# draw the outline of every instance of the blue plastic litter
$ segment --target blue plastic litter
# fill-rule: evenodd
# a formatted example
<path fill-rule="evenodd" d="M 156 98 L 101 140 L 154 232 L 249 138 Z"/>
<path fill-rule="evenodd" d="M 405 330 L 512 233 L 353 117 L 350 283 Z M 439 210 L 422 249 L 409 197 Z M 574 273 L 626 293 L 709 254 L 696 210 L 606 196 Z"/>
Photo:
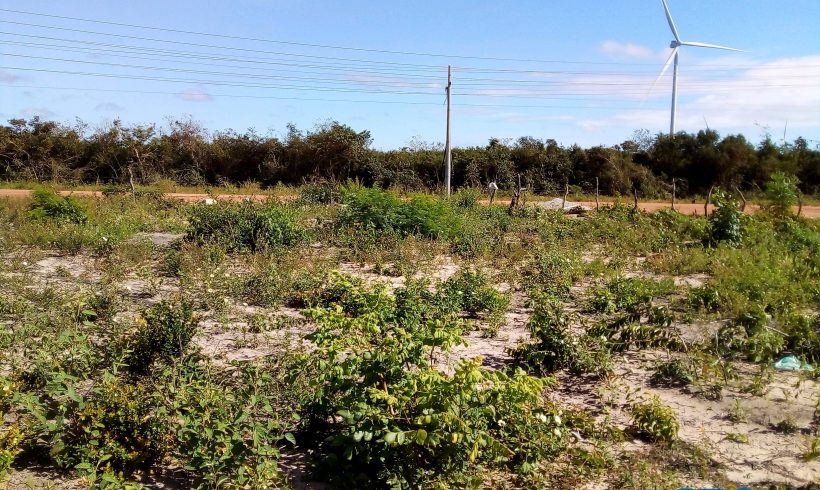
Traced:
<path fill-rule="evenodd" d="M 775 368 L 783 370 L 802 371 L 814 371 L 813 367 L 807 363 L 802 363 L 797 357 L 793 355 L 789 355 L 781 359 L 774 364 Z"/>

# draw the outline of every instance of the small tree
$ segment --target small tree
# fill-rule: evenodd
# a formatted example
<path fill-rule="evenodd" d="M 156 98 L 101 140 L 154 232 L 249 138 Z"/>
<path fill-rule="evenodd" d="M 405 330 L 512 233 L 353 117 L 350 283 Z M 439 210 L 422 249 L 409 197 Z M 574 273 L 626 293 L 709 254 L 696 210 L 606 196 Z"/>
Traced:
<path fill-rule="evenodd" d="M 772 174 L 765 187 L 765 194 L 767 201 L 767 210 L 775 216 L 784 217 L 792 213 L 791 207 L 799 202 L 799 196 L 798 179 L 781 172 L 777 172 Z"/>
<path fill-rule="evenodd" d="M 711 196 L 711 202 L 715 204 L 715 209 L 709 217 L 709 241 L 713 244 L 720 242 L 725 242 L 731 245 L 736 245 L 740 243 L 742 239 L 742 234 L 741 219 L 742 213 L 738 208 L 737 202 L 733 200 L 730 196 L 719 189 L 716 189 Z"/>

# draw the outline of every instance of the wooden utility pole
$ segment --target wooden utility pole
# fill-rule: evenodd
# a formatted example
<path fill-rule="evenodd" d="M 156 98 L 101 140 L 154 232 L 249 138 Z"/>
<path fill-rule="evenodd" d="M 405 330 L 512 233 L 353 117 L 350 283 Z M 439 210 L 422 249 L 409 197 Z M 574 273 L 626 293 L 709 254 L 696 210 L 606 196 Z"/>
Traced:
<path fill-rule="evenodd" d="M 452 83 L 451 72 L 451 66 L 448 64 L 448 78 L 446 90 L 446 132 L 445 155 L 445 178 L 446 196 L 449 198 L 451 194 L 451 181 L 452 165 L 451 142 L 451 87 Z"/>
<path fill-rule="evenodd" d="M 714 184 L 709 188 L 704 206 L 704 216 L 708 216 L 708 207 L 711 201 L 712 192 L 713 192 L 715 185 L 714 187 Z"/>
<path fill-rule="evenodd" d="M 674 177 L 672 180 L 672 199 L 671 208 L 674 212 L 675 209 L 676 193 L 676 180 Z"/>
<path fill-rule="evenodd" d="M 595 179 L 596 182 L 595 195 L 596 210 L 599 210 L 599 179 L 597 176 Z"/>

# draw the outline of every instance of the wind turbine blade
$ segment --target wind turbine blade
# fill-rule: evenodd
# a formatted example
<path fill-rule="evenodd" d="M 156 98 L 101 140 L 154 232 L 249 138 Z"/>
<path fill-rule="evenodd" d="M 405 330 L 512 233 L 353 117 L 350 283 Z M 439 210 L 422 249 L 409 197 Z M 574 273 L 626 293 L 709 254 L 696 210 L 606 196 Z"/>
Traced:
<path fill-rule="evenodd" d="M 650 87 L 647 93 L 644 97 L 644 99 L 651 93 L 657 83 L 664 75 L 672 63 L 674 58 L 677 53 L 679 48 L 674 48 L 671 53 L 667 60 L 663 66 L 662 69 L 657 77 L 653 82 Z"/>
<path fill-rule="evenodd" d="M 699 47 L 719 49 L 726 50 L 741 52 L 746 52 L 743 50 L 724 46 L 697 42 L 690 42 L 681 42 L 681 45 Z"/>
<path fill-rule="evenodd" d="M 668 5 L 666 0 L 661 0 L 663 5 L 667 21 L 672 32 L 677 42 L 681 42 L 681 40 L 675 25 L 672 18 Z"/>

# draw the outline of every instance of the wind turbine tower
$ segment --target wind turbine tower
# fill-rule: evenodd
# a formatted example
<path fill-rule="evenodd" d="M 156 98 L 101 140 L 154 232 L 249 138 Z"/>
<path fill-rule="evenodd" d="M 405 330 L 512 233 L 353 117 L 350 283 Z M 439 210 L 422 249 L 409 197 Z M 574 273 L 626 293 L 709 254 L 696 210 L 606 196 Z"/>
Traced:
<path fill-rule="evenodd" d="M 719 49 L 733 51 L 743 51 L 738 49 L 717 45 L 691 41 L 682 41 L 679 35 L 671 14 L 666 0 L 661 0 L 663 5 L 667 21 L 674 37 L 670 45 L 673 50 L 664 65 L 656 81 L 660 79 L 665 73 L 671 64 L 673 64 L 673 76 L 670 127 L 670 136 L 674 136 L 675 132 L 676 111 L 677 99 L 677 84 L 679 57 L 680 46 L 688 46 Z"/>

